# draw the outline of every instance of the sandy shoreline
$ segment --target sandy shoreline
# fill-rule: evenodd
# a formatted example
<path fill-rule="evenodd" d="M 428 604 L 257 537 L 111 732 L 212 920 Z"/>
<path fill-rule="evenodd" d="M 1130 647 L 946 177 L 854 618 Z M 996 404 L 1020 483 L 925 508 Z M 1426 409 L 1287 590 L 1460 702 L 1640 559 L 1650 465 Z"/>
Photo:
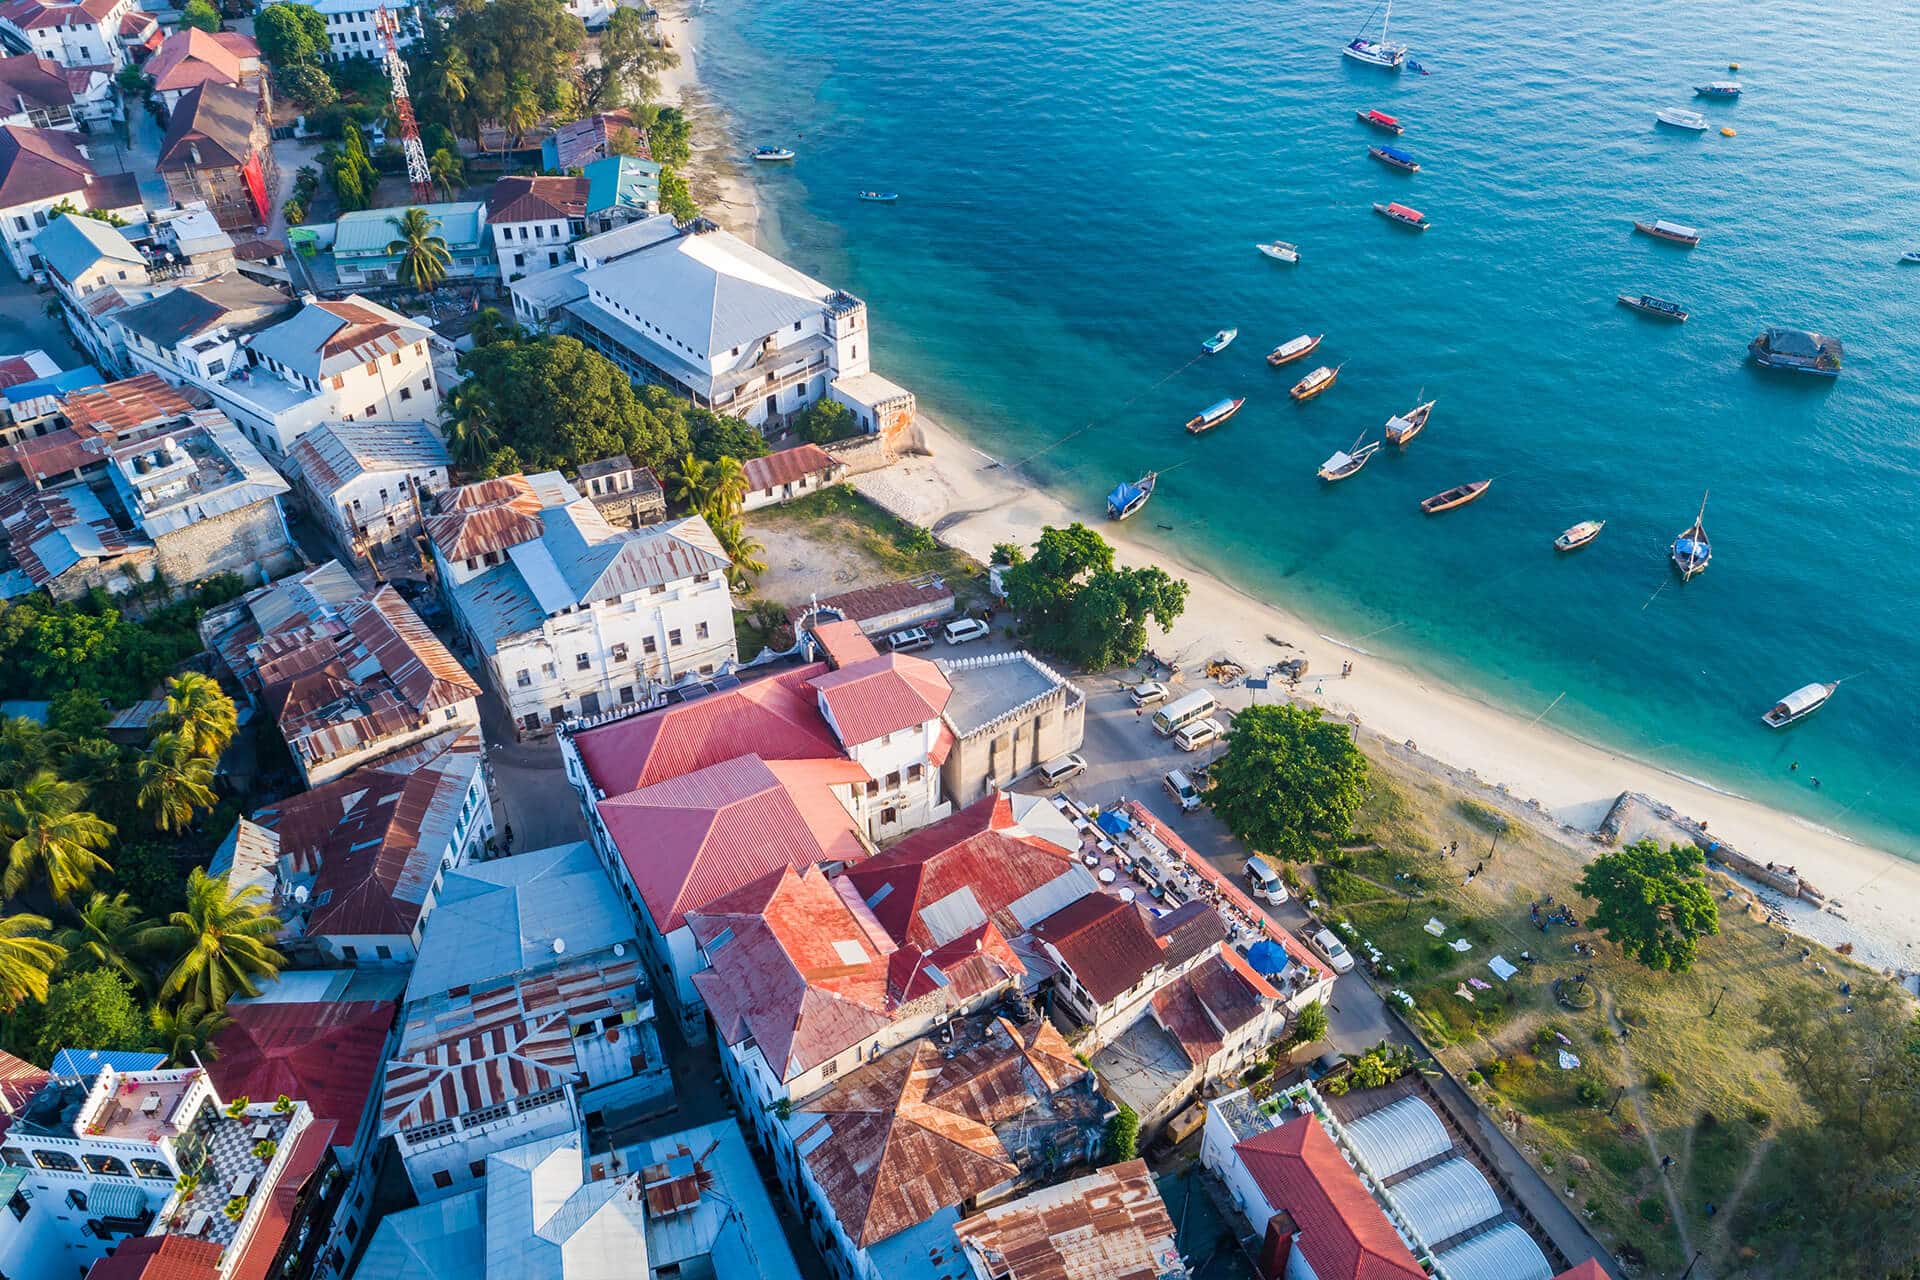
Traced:
<path fill-rule="evenodd" d="M 736 154 L 737 144 L 728 131 L 721 108 L 706 91 L 698 72 L 700 25 L 685 3 L 662 4 L 658 29 L 679 57 L 679 64 L 658 74 L 660 105 L 678 107 L 692 120 L 692 159 L 686 174 L 693 196 L 706 216 L 749 243 L 757 244 L 760 209 L 754 184 Z"/>
<path fill-rule="evenodd" d="M 1094 512 L 1078 512 L 1003 468 L 923 413 L 920 425 L 931 453 L 856 479 L 856 487 L 897 514 L 935 530 L 942 539 L 985 561 L 996 542 L 1031 543 L 1042 527 L 1081 520 L 1100 529 L 1124 564 L 1159 564 L 1190 583 L 1188 607 L 1169 638 L 1155 637 L 1154 650 L 1194 674 L 1215 657 L 1231 657 L 1256 674 L 1283 658 L 1306 656 L 1313 674 L 1296 692 L 1335 715 L 1351 717 L 1392 743 L 1415 743 L 1420 754 L 1541 809 L 1555 819 L 1583 831 L 1593 830 L 1622 790 L 1647 794 L 1708 825 L 1712 832 L 1751 857 L 1794 865 L 1833 900 L 1826 914 L 1800 903 L 1787 904 L 1794 927 L 1828 942 L 1855 940 L 1861 960 L 1885 968 L 1920 968 L 1920 867 L 1758 803 L 1541 726 L 1346 645 L 1301 616 L 1253 597 L 1167 552 L 1147 548 Z M 1214 688 L 1224 705 L 1245 705 L 1249 692 Z M 1343 660 L 1356 662 L 1352 678 L 1339 677 Z"/>

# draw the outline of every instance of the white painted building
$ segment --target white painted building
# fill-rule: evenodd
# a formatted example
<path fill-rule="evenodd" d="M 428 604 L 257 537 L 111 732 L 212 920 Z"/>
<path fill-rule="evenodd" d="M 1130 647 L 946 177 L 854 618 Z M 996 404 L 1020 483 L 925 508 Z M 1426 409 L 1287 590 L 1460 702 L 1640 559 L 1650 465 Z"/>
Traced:
<path fill-rule="evenodd" d="M 105 210 L 132 221 L 142 216 L 142 200 L 133 174 L 99 175 L 92 164 L 87 143 L 78 135 L 58 129 L 30 128 L 10 125 L 0 128 L 0 239 L 17 274 L 24 280 L 42 268 L 33 242 L 52 220 L 49 215 L 54 206 L 67 203 L 80 210 Z"/>
<path fill-rule="evenodd" d="M 708 676 L 737 660 L 726 557 L 704 520 L 696 516 L 631 530 L 615 528 L 556 472 L 483 481 L 444 493 L 427 525 L 439 576 L 461 630 L 484 661 L 520 735 L 547 730 L 573 716 L 588 716 L 649 699 L 654 692 L 689 678 Z"/>
<path fill-rule="evenodd" d="M 81 0 L 77 3 L 60 3 L 47 0 L 12 0 L 0 5 L 0 37 L 9 47 L 49 59 L 66 67 L 105 65 L 117 71 L 129 64 L 132 47 L 144 47 L 147 40 L 157 32 L 157 22 L 130 0 Z"/>
<path fill-rule="evenodd" d="M 106 65 L 69 68 L 32 53 L 0 57 L 0 125 L 77 130 L 84 124 L 112 120 L 115 108 L 110 71 Z"/>
<path fill-rule="evenodd" d="M 379 5 L 366 0 L 317 0 L 311 5 L 325 17 L 331 56 L 334 60 L 355 57 L 384 58 L 384 38 L 376 31 L 375 20 Z M 385 7 L 398 22 L 395 42 L 403 52 L 410 48 L 419 33 L 418 5 L 402 0 L 396 0 Z"/>
<path fill-rule="evenodd" d="M 326 423 L 297 440 L 290 457 L 305 504 L 341 551 L 351 559 L 387 548 L 402 548 L 422 530 L 424 512 L 432 510 L 436 495 L 449 487 L 450 460 L 443 442 L 427 423 Z"/>

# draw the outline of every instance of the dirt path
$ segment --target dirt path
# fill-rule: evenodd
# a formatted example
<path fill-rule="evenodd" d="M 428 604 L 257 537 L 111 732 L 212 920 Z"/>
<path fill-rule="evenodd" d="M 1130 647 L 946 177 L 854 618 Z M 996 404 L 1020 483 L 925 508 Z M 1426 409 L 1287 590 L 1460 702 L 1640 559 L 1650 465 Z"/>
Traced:
<path fill-rule="evenodd" d="M 1632 1059 L 1626 1050 L 1622 1024 L 1615 1011 L 1610 996 L 1602 992 L 1602 1008 L 1609 1027 L 1613 1033 L 1615 1051 L 1623 1073 L 1625 1097 L 1651 1158 L 1673 1223 L 1686 1257 L 1693 1257 L 1695 1250 L 1675 1185 L 1675 1179 L 1659 1169 L 1661 1153 L 1655 1140 L 1653 1127 L 1642 1104 L 1642 1091 Z M 1701 1280 L 1709 1280 L 1708 1272 L 1697 1272 Z M 1676 1169 L 1685 1168 L 1676 1157 Z"/>
<path fill-rule="evenodd" d="M 1775 1136 L 1770 1135 L 1754 1146 L 1749 1162 L 1730 1192 L 1718 1215 L 1718 1229 L 1731 1246 L 1733 1242 L 1731 1231 L 1733 1216 L 1742 1202 L 1750 1185 L 1761 1169 L 1776 1140 Z"/>

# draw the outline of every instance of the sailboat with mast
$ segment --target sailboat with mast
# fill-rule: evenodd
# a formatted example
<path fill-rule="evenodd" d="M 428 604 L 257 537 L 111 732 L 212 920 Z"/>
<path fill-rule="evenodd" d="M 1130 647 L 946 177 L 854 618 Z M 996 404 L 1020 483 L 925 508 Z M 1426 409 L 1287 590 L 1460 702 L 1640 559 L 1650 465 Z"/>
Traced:
<path fill-rule="evenodd" d="M 1403 43 L 1389 42 L 1388 35 L 1393 0 L 1384 0 L 1384 14 L 1379 40 L 1368 39 L 1364 34 L 1357 35 L 1342 51 L 1345 56 L 1368 65 L 1396 71 L 1401 69 L 1407 58 L 1408 46 Z M 1367 26 L 1371 22 L 1370 13 Z M 1367 28 L 1363 24 L 1362 33 Z"/>
<path fill-rule="evenodd" d="M 1690 527 L 1677 536 L 1670 548 L 1671 561 L 1684 582 L 1706 569 L 1711 562 L 1712 554 L 1711 543 L 1703 524 L 1707 495 L 1703 493 L 1703 499 L 1696 519 Z"/>

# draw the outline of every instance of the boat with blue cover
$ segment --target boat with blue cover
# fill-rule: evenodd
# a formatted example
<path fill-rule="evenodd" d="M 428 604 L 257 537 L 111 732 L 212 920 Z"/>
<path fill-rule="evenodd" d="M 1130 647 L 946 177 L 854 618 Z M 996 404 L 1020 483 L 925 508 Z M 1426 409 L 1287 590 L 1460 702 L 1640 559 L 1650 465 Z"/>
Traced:
<path fill-rule="evenodd" d="M 1374 158 L 1390 166 L 1410 173 L 1420 171 L 1420 165 L 1410 154 L 1397 147 L 1382 145 L 1369 147 L 1369 154 Z"/>
<path fill-rule="evenodd" d="M 1670 560 L 1677 571 L 1685 582 L 1709 566 L 1712 556 L 1711 542 L 1704 528 L 1704 512 L 1707 496 L 1703 493 L 1703 500 L 1695 521 L 1689 528 L 1678 535 L 1670 547 Z"/>
<path fill-rule="evenodd" d="M 1657 318 L 1685 323 L 1689 316 L 1688 310 L 1683 306 L 1645 294 L 1632 295 L 1623 293 L 1617 295 L 1617 301 L 1621 304 Z"/>
<path fill-rule="evenodd" d="M 1119 484 L 1107 497 L 1107 509 L 1109 518 L 1116 521 L 1124 521 L 1142 509 L 1152 496 L 1157 485 L 1157 472 L 1149 471 L 1135 482 Z"/>
<path fill-rule="evenodd" d="M 1694 91 L 1697 96 L 1716 98 L 1738 98 L 1744 89 L 1739 81 L 1714 81 L 1704 85 L 1695 86 Z"/>
<path fill-rule="evenodd" d="M 1226 421 L 1239 411 L 1245 402 L 1245 398 L 1227 398 L 1219 401 L 1204 410 L 1186 423 L 1186 430 L 1191 434 L 1198 435 L 1210 430 Z"/>

